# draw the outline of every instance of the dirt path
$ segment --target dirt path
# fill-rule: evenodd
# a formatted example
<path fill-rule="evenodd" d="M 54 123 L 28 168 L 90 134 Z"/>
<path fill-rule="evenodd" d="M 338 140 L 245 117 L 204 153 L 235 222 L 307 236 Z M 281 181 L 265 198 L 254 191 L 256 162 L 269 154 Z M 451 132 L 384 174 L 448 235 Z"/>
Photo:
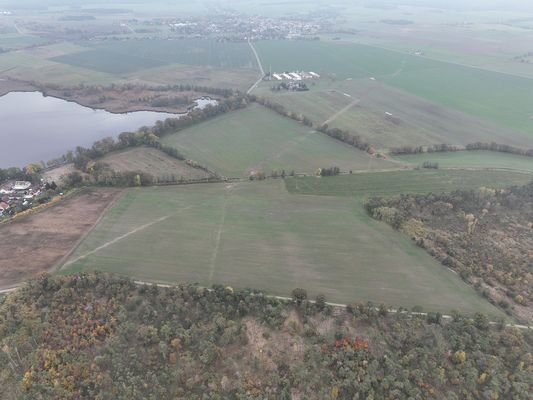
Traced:
<path fill-rule="evenodd" d="M 250 94 L 259 84 L 262 81 L 265 74 L 260 58 L 255 48 L 250 40 L 248 40 L 248 43 L 251 49 L 255 56 L 258 65 L 260 70 L 261 76 L 252 86 L 248 89 L 247 94 Z"/>
<path fill-rule="evenodd" d="M 216 262 L 220 246 L 221 238 L 224 226 L 227 213 L 227 207 L 229 199 L 230 194 L 229 189 L 225 196 L 224 203 L 222 209 L 222 215 L 217 228 L 215 240 L 215 244 L 213 250 L 210 262 L 210 268 L 208 281 L 210 286 L 213 284 L 213 279 L 216 267 Z"/>
<path fill-rule="evenodd" d="M 337 112 L 327 120 L 323 122 L 323 126 L 325 124 L 329 124 L 349 110 L 353 107 L 360 103 L 361 99 L 355 99 L 346 106 Z"/>

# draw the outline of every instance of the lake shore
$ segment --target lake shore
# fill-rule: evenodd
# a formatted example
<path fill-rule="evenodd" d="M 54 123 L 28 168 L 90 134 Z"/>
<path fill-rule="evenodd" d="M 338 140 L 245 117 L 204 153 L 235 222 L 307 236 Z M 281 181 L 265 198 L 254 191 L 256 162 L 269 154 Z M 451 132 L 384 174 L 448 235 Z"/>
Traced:
<path fill-rule="evenodd" d="M 75 103 L 96 110 L 103 110 L 115 114 L 121 114 L 144 111 L 183 114 L 193 108 L 195 99 L 207 96 L 214 98 L 216 97 L 205 93 L 192 91 L 183 92 L 174 90 L 157 90 L 139 85 L 132 84 L 125 91 L 119 87 L 83 87 L 77 88 L 65 87 L 55 89 L 35 83 L 5 78 L 0 78 L 0 97 L 12 92 L 41 92 L 46 96 L 53 97 Z M 162 98 L 172 98 L 173 96 L 184 98 L 190 98 L 191 102 L 177 106 L 153 106 L 152 101 Z"/>

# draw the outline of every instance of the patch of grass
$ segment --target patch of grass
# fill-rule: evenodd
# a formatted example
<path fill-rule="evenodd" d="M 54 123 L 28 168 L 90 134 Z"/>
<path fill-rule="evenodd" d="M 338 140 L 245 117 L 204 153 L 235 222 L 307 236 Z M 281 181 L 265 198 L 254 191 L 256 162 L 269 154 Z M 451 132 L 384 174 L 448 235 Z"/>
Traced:
<path fill-rule="evenodd" d="M 439 163 L 439 167 L 450 168 L 456 167 L 465 168 L 494 168 L 523 170 L 533 172 L 533 158 L 517 155 L 498 152 L 484 151 L 458 151 L 460 152 L 437 153 L 428 153 L 415 155 L 395 156 L 394 158 L 399 161 L 405 162 L 410 164 L 419 165 L 426 161 Z"/>
<path fill-rule="evenodd" d="M 396 164 L 370 157 L 365 153 L 328 137 L 290 119 L 281 116 L 259 105 L 253 105 L 245 109 L 224 115 L 163 138 L 163 142 L 176 148 L 187 157 L 197 161 L 228 177 L 245 177 L 252 171 L 262 171 L 269 174 L 272 170 L 285 169 L 287 173 L 292 170 L 301 173 L 314 174 L 317 169 L 323 167 L 337 166 L 346 171 L 350 170 L 395 168 Z"/>
<path fill-rule="evenodd" d="M 65 273 L 98 269 L 128 275 L 140 280 L 164 282 L 197 282 L 204 286 L 217 283 L 239 287 L 255 287 L 273 294 L 288 296 L 294 287 L 306 287 L 311 297 L 323 292 L 328 300 L 337 302 L 368 301 L 407 306 L 422 305 L 425 309 L 446 312 L 456 309 L 469 313 L 480 311 L 495 315 L 499 312 L 467 286 L 454 274 L 439 264 L 405 237 L 395 232 L 385 224 L 372 220 L 352 199 L 344 197 L 298 196 L 288 194 L 281 179 L 257 183 L 215 184 L 168 188 L 129 189 L 113 207 L 72 256 L 70 263 L 66 265 Z"/>
<path fill-rule="evenodd" d="M 264 65 L 272 65 L 273 71 L 279 71 L 303 69 L 322 73 L 326 79 L 339 80 L 375 77 L 377 80 L 440 104 L 477 116 L 495 123 L 522 131 L 526 134 L 533 135 L 532 112 L 530 106 L 533 102 L 533 80 L 429 59 L 360 44 L 336 44 L 317 41 L 263 41 L 256 44 Z"/>
<path fill-rule="evenodd" d="M 286 179 L 287 188 L 291 193 L 300 194 L 334 196 L 354 196 L 360 198 L 367 198 L 373 196 L 391 196 L 406 193 L 412 193 L 447 192 L 459 189 L 473 189 L 481 187 L 502 188 L 514 185 L 521 185 L 526 184 L 533 180 L 533 174 L 507 171 L 440 170 L 411 170 L 409 171 L 400 171 L 365 173 L 324 178 L 308 177 Z"/>

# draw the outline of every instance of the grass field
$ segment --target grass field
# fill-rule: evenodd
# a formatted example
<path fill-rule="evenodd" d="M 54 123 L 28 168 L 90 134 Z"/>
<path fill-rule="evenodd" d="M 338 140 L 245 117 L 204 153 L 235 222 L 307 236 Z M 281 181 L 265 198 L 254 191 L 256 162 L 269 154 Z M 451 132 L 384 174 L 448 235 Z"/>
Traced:
<path fill-rule="evenodd" d="M 339 80 L 375 77 L 379 81 L 432 101 L 523 132 L 528 135 L 533 135 L 533 112 L 530 106 L 533 102 L 533 80 L 524 78 L 457 65 L 375 47 L 356 44 L 336 44 L 317 41 L 263 41 L 256 44 L 264 65 L 272 65 L 272 71 L 298 70 L 303 69 L 319 72 L 326 77 Z"/>
<path fill-rule="evenodd" d="M 335 196 L 354 196 L 360 198 L 365 198 L 373 196 L 390 196 L 408 193 L 446 192 L 461 189 L 473 189 L 481 187 L 502 188 L 510 186 L 527 184 L 533 180 L 533 174 L 508 171 L 445 170 L 410 170 L 408 171 L 401 171 L 362 173 L 325 178 L 307 177 L 286 179 L 287 188 L 291 193 L 296 194 Z"/>
<path fill-rule="evenodd" d="M 419 165 L 426 161 L 434 162 L 438 163 L 440 168 L 452 168 L 456 167 L 463 168 L 492 168 L 511 169 L 529 171 L 533 172 L 533 158 L 522 156 L 498 152 L 482 151 L 458 151 L 460 152 L 437 153 L 428 153 L 415 155 L 397 156 L 393 157 L 397 160 L 415 165 Z"/>
<path fill-rule="evenodd" d="M 141 280 L 163 282 L 197 282 L 203 285 L 218 283 L 241 287 L 254 287 L 279 295 L 289 295 L 293 287 L 305 287 L 312 297 L 321 292 L 332 302 L 370 301 L 407 306 L 422 305 L 426 309 L 447 312 L 454 308 L 466 312 L 481 311 L 498 315 L 496 310 L 451 272 L 439 264 L 405 237 L 395 232 L 385 224 L 372 220 L 354 200 L 346 197 L 296 196 L 288 193 L 282 180 L 270 180 L 264 182 L 198 185 L 184 187 L 137 189 L 128 190 L 75 252 L 65 267 L 64 272 L 99 269 L 128 275 Z"/>
<path fill-rule="evenodd" d="M 527 136 L 514 130 L 502 127 L 474 116 L 438 104 L 381 83 L 365 79 L 357 79 L 352 81 L 324 82 L 316 82 L 310 85 L 311 90 L 307 92 L 272 92 L 268 83 L 261 86 L 257 93 L 285 106 L 289 110 L 309 116 L 314 123 L 321 124 L 336 115 L 335 119 L 329 121 L 328 125 L 355 132 L 379 148 L 384 149 L 409 145 L 425 145 L 445 143 L 459 145 L 464 145 L 478 141 L 504 143 L 517 146 L 533 147 L 533 135 Z M 349 104 L 353 104 L 341 114 L 336 114 Z M 393 118 L 387 117 L 386 112 L 392 113 Z"/>
<path fill-rule="evenodd" d="M 0 48 L 6 50 L 14 50 L 36 45 L 42 44 L 46 42 L 46 40 L 35 36 L 24 35 L 14 34 L 0 34 Z"/>
<path fill-rule="evenodd" d="M 256 68 L 256 61 L 247 43 L 217 42 L 213 40 L 192 39 L 176 40 L 150 40 L 142 39 L 137 40 L 97 43 L 82 42 L 81 44 L 90 48 L 90 50 L 53 58 L 54 61 L 114 74 L 123 74 L 150 68 L 173 64 L 208 66 L 219 68 Z"/>
<path fill-rule="evenodd" d="M 294 170 L 298 173 L 314 173 L 318 168 L 336 166 L 345 171 L 352 170 L 398 168 L 395 163 L 372 158 L 365 153 L 328 137 L 292 120 L 283 117 L 259 105 L 253 105 L 245 109 L 224 115 L 163 138 L 163 143 L 175 147 L 187 157 L 197 161 L 215 171 L 229 177 L 247 177 L 250 171 L 262 171 L 269 174 L 272 170 L 284 169 L 288 172 Z"/>
<path fill-rule="evenodd" d="M 178 179 L 183 178 L 189 180 L 208 178 L 210 175 L 202 170 L 190 167 L 184 162 L 176 159 L 156 149 L 147 147 L 137 147 L 123 151 L 111 153 L 107 155 L 99 161 L 107 164 L 114 170 L 120 172 L 127 172 L 129 171 L 142 172 L 149 174 L 160 180 L 168 180 L 172 177 Z"/>

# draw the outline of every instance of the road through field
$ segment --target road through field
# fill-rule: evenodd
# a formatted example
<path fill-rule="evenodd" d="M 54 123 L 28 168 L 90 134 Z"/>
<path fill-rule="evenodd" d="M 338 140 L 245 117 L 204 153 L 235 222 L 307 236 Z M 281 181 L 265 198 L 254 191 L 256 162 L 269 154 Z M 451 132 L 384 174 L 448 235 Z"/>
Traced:
<path fill-rule="evenodd" d="M 262 80 L 265 75 L 265 73 L 259 56 L 255 48 L 250 40 L 248 40 L 248 43 L 251 49 L 255 56 L 258 65 L 260 70 L 261 76 L 249 89 L 246 94 L 250 94 L 257 86 Z"/>

